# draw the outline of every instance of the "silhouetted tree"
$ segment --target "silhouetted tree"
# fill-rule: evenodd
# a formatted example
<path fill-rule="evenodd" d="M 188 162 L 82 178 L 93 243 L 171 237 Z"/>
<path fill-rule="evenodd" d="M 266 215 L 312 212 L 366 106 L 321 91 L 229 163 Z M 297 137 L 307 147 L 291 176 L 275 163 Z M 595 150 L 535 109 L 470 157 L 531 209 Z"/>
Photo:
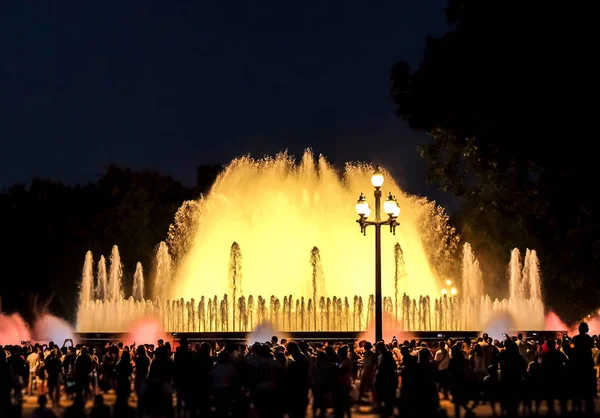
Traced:
<path fill-rule="evenodd" d="M 3 266 L 2 273 L 3 285 L 0 291 L 4 310 L 26 309 L 31 294 L 38 293 L 42 300 L 54 295 L 50 308 L 53 312 L 69 318 L 73 318 L 84 254 L 90 249 L 97 259 L 101 254 L 108 255 L 113 244 L 119 245 L 123 262 L 126 294 L 131 292 L 133 272 L 137 261 L 150 268 L 154 245 L 166 238 L 168 229 L 176 211 L 183 201 L 195 197 L 193 191 L 171 178 L 152 171 L 135 172 L 112 165 L 98 181 L 82 186 L 69 186 L 50 180 L 34 178 L 29 186 L 15 185 L 0 193 L 0 227 L 4 242 L 2 254 Z"/>
<path fill-rule="evenodd" d="M 597 69 L 591 43 L 593 24 L 589 7 L 535 2 L 451 0 L 446 10 L 450 31 L 440 38 L 427 38 L 423 62 L 417 70 L 411 71 L 406 63 L 400 62 L 393 67 L 391 74 L 391 92 L 398 116 L 407 120 L 412 128 L 430 133 L 432 141 L 421 149 L 421 155 L 428 164 L 428 179 L 463 200 L 462 212 L 454 219 L 462 236 L 474 246 L 488 280 L 492 279 L 498 288 L 505 284 L 506 259 L 511 247 L 536 247 L 542 259 L 546 297 L 561 314 L 573 320 L 597 307 L 599 285 L 595 278 L 600 271 L 600 228 L 598 203 L 589 183 L 596 178 L 596 158 L 590 138 L 595 129 L 588 121 L 594 121 L 593 107 L 585 102 Z"/>

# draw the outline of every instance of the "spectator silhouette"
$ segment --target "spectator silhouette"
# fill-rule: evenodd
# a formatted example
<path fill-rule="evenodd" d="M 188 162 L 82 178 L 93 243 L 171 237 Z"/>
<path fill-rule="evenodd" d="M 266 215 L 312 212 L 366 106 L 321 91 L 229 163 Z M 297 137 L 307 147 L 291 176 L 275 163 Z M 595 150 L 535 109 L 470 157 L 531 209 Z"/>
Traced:
<path fill-rule="evenodd" d="M 50 409 L 46 407 L 47 403 L 47 397 L 44 395 L 40 395 L 38 398 L 38 407 L 34 410 L 32 414 L 32 418 L 56 418 L 56 414 Z"/>
<path fill-rule="evenodd" d="M 519 352 L 517 343 L 511 339 L 506 339 L 505 344 L 505 350 L 500 353 L 501 386 L 502 396 L 502 406 L 504 413 L 508 416 L 516 416 L 518 413 L 518 408 L 521 395 L 523 380 L 526 373 L 527 364 Z"/>
<path fill-rule="evenodd" d="M 546 341 L 547 352 L 542 357 L 542 368 L 543 390 L 547 404 L 548 411 L 553 414 L 555 410 L 554 406 L 555 400 L 559 400 L 562 414 L 566 413 L 567 398 L 565 394 L 566 385 L 566 364 L 567 360 L 564 354 L 556 349 L 556 340 L 550 339 Z"/>
<path fill-rule="evenodd" d="M 422 348 L 418 353 L 417 357 L 415 385 L 416 399 L 416 407 L 412 411 L 426 417 L 431 417 L 435 416 L 439 408 L 439 397 L 435 380 L 436 369 L 431 359 L 431 351 L 427 348 Z"/>
<path fill-rule="evenodd" d="M 309 380 L 309 364 L 307 359 L 301 352 L 297 344 L 291 341 L 287 346 L 287 350 L 293 359 L 288 363 L 287 370 L 287 385 L 286 392 L 288 396 L 288 411 L 291 418 L 303 418 L 306 414 L 306 410 L 308 402 Z"/>
<path fill-rule="evenodd" d="M 489 402 L 491 408 L 491 412 L 494 417 L 498 415 L 497 406 L 500 401 L 500 395 L 501 393 L 499 376 L 498 371 L 498 367 L 495 365 L 491 365 L 487 367 L 487 374 L 483 381 L 483 395 L 485 401 Z"/>
<path fill-rule="evenodd" d="M 572 375 L 573 385 L 573 411 L 581 411 L 584 405 L 586 414 L 590 415 L 594 415 L 594 399 L 596 395 L 597 385 L 596 376 L 592 351 L 594 344 L 592 337 L 588 335 L 589 329 L 587 323 L 583 322 L 578 326 L 579 334 L 572 338 L 572 347 L 566 346 Z"/>
<path fill-rule="evenodd" d="M 377 408 L 381 417 L 388 417 L 392 415 L 394 407 L 396 403 L 396 392 L 398 385 L 397 367 L 392 352 L 387 350 L 381 342 L 377 344 L 378 353 L 380 351 L 377 370 L 375 376 L 374 388 L 376 393 L 377 401 Z"/>

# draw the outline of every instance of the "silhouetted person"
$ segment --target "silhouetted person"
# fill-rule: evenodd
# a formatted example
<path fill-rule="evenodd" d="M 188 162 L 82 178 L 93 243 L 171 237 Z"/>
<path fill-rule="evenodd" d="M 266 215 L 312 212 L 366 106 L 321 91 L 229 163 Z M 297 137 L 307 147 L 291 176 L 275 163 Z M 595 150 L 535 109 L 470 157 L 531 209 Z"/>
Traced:
<path fill-rule="evenodd" d="M 366 342 L 364 346 L 362 372 L 360 380 L 358 399 L 359 403 L 361 401 L 367 392 L 372 392 L 375 372 L 375 368 L 377 364 L 377 358 L 372 350 L 372 345 L 370 342 Z"/>
<path fill-rule="evenodd" d="M 309 362 L 300 350 L 297 344 L 293 342 L 288 342 L 287 349 L 293 360 L 288 363 L 286 380 L 287 382 L 286 392 L 288 397 L 288 412 L 291 418 L 305 418 L 308 401 L 309 381 Z"/>
<path fill-rule="evenodd" d="M 311 377 L 311 381 L 313 400 L 312 408 L 313 412 L 313 417 L 319 416 L 324 417 L 326 414 L 326 403 L 327 395 L 332 389 L 335 383 L 334 379 L 336 375 L 335 364 L 328 360 L 327 355 L 324 351 L 318 351 L 315 365 L 312 369 Z M 319 410 L 319 415 L 317 415 L 317 410 Z"/>
<path fill-rule="evenodd" d="M 561 413 L 566 413 L 567 398 L 565 392 L 567 382 L 566 379 L 566 364 L 567 360 L 564 354 L 557 350 L 555 340 L 551 339 L 546 341 L 547 352 L 542 357 L 542 371 L 543 385 L 542 389 L 547 403 L 547 407 L 551 414 L 555 412 L 554 401 L 558 399 L 561 407 Z"/>
<path fill-rule="evenodd" d="M 230 354 L 224 350 L 219 353 L 215 364 L 211 371 L 212 389 L 218 416 L 228 416 L 231 409 L 232 400 L 234 397 L 234 391 L 237 384 L 237 378 L 234 366 L 231 361 Z"/>
<path fill-rule="evenodd" d="M 115 369 L 117 380 L 117 389 L 116 387 L 117 398 L 124 398 L 126 403 L 130 395 L 131 383 L 131 375 L 133 370 L 133 366 L 131 365 L 130 352 L 125 350 L 121 352 L 121 356 L 116 365 Z"/>
<path fill-rule="evenodd" d="M 90 356 L 89 356 L 87 348 L 83 347 L 81 350 L 80 354 L 76 357 L 74 365 L 74 374 L 76 383 L 77 391 L 76 398 L 80 393 L 85 401 L 89 392 L 90 382 L 90 375 L 92 371 L 92 361 Z"/>
<path fill-rule="evenodd" d="M 27 366 L 25 360 L 21 357 L 20 348 L 15 346 L 11 351 L 11 356 L 7 360 L 12 372 L 14 395 L 16 403 L 21 403 L 22 399 L 22 390 L 24 386 L 24 383 L 27 377 Z"/>
<path fill-rule="evenodd" d="M 334 398 L 334 409 L 336 418 L 342 418 L 346 415 L 350 418 L 351 416 L 351 404 L 350 393 L 352 386 L 352 362 L 349 356 L 348 345 L 344 345 L 339 348 L 338 352 L 339 360 L 337 376 L 337 383 L 334 388 L 333 394 Z"/>
<path fill-rule="evenodd" d="M 47 375 L 47 383 L 48 391 L 53 407 L 59 406 L 62 365 L 61 361 L 57 357 L 58 349 L 53 349 L 48 357 L 45 362 L 45 366 Z"/>
<path fill-rule="evenodd" d="M 523 403 L 524 409 L 528 415 L 535 414 L 536 416 L 539 412 L 539 409 L 542 397 L 542 390 L 543 380 L 541 364 L 537 360 L 529 363 L 527 374 L 525 378 L 524 393 L 524 401 Z"/>
<path fill-rule="evenodd" d="M 448 377 L 450 390 L 455 409 L 455 416 L 460 418 L 460 410 L 461 406 L 466 409 L 465 382 L 466 361 L 462 351 L 459 345 L 456 344 L 451 347 L 451 356 L 448 368 Z"/>
<path fill-rule="evenodd" d="M 439 348 L 436 352 L 434 358 L 434 362 L 437 368 L 436 376 L 436 380 L 439 385 L 439 388 L 443 395 L 443 399 L 448 399 L 448 367 L 450 359 L 450 353 L 446 345 L 445 341 L 441 340 L 439 343 Z"/>
<path fill-rule="evenodd" d="M 589 329 L 587 323 L 583 322 L 578 326 L 579 334 L 572 338 L 573 347 L 568 350 L 567 355 L 569 359 L 573 382 L 573 411 L 582 410 L 582 400 L 585 405 L 585 413 L 589 415 L 594 415 L 594 398 L 596 394 L 597 384 L 592 351 L 594 344 L 592 337 L 588 335 Z"/>
<path fill-rule="evenodd" d="M 189 349 L 187 338 L 184 336 L 180 341 L 180 346 L 177 350 L 174 356 L 174 383 L 177 396 L 177 415 L 181 417 L 184 410 L 189 410 L 190 404 L 190 400 L 193 395 L 192 390 L 193 371 L 192 364 L 193 354 Z"/>
<path fill-rule="evenodd" d="M 172 385 L 174 370 L 174 366 L 168 350 L 165 345 L 155 351 L 155 357 L 151 364 L 148 377 L 148 388 L 142 397 L 142 406 L 143 412 L 151 416 L 173 417 L 173 392 Z"/>
<path fill-rule="evenodd" d="M 40 395 L 38 398 L 38 407 L 34 409 L 32 414 L 32 418 L 56 418 L 56 414 L 50 409 L 46 407 L 47 403 L 47 397 L 44 395 Z"/>
<path fill-rule="evenodd" d="M 418 412 L 418 416 L 431 417 L 436 416 L 439 405 L 439 397 L 435 380 L 436 369 L 431 360 L 431 351 L 427 348 L 422 348 L 418 353 L 418 359 L 416 367 L 415 392 L 416 392 L 416 408 L 414 412 Z"/>
<path fill-rule="evenodd" d="M 495 365 L 490 365 L 487 369 L 487 374 L 483 381 L 483 396 L 485 401 L 489 402 L 491 408 L 492 416 L 497 416 L 497 406 L 500 401 L 501 393 L 500 383 L 498 371 L 498 367 Z"/>
<path fill-rule="evenodd" d="M 282 415 L 281 408 L 283 407 L 280 392 L 283 391 L 282 384 L 282 375 L 283 369 L 278 362 L 274 359 L 269 346 L 265 344 L 257 346 L 256 370 L 254 390 L 252 394 L 255 406 L 261 418 L 263 417 L 267 418 L 278 417 Z"/>
<path fill-rule="evenodd" d="M 134 361 L 135 365 L 134 391 L 139 399 L 142 392 L 145 388 L 145 385 L 150 365 L 150 360 L 147 355 L 146 350 L 144 344 L 137 347 Z"/>
<path fill-rule="evenodd" d="M 12 372 L 6 360 L 6 353 L 3 348 L 0 348 L 0 411 L 12 411 L 13 410 L 10 397 L 11 392 L 12 380 Z M 10 412 L 6 412 L 8 416 L 9 413 Z"/>
<path fill-rule="evenodd" d="M 381 417 L 388 417 L 392 414 L 394 406 L 396 403 L 396 392 L 398 384 L 397 366 L 393 356 L 392 352 L 387 350 L 382 342 L 376 343 L 379 354 L 378 364 L 375 376 L 374 387 L 376 393 L 377 405 L 376 405 Z"/>
<path fill-rule="evenodd" d="M 189 409 L 193 418 L 199 413 L 201 417 L 208 416 L 211 407 L 209 398 L 211 389 L 211 379 L 210 374 L 214 361 L 211 355 L 211 345 L 205 342 L 199 346 L 193 358 L 192 369 L 193 374 L 192 385 L 193 395 L 190 400 L 191 402 Z"/>
<path fill-rule="evenodd" d="M 500 353 L 501 388 L 502 392 L 502 406 L 506 415 L 511 416 L 516 416 L 518 412 L 518 408 L 522 393 L 523 380 L 526 373 L 527 365 L 524 359 L 519 352 L 517 343 L 510 339 L 505 340 L 505 350 Z"/>

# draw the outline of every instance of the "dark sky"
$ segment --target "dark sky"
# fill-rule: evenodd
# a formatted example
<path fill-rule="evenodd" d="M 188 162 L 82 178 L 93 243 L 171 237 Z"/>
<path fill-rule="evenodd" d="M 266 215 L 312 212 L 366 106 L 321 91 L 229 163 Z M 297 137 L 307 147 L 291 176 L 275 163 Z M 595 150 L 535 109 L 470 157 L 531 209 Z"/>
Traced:
<path fill-rule="evenodd" d="M 297 155 L 309 146 L 337 164 L 349 159 L 378 162 L 392 171 L 409 191 L 431 196 L 433 188 L 426 186 L 416 147 L 428 139 L 394 117 L 388 82 L 390 66 L 397 60 L 407 59 L 414 68 L 420 63 L 426 35 L 441 35 L 446 29 L 443 11 L 446 0 L 394 1 L 337 0 L 293 3 L 277 0 L 238 2 L 208 1 L 89 1 L 9 1 L 0 5 L 0 139 L 0 188 L 18 182 L 28 182 L 34 174 L 72 183 L 96 179 L 107 165 L 113 162 L 133 168 L 155 168 L 191 185 L 194 181 L 195 167 L 201 163 L 224 163 L 245 152 L 258 156 L 286 149 Z"/>

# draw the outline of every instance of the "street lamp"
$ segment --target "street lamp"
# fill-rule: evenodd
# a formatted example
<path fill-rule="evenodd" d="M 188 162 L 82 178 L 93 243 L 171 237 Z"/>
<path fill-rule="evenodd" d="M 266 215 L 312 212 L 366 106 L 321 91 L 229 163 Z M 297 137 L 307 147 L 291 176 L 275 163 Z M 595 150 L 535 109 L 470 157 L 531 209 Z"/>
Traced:
<path fill-rule="evenodd" d="M 400 208 L 394 196 L 390 192 L 384 203 L 384 212 L 388 215 L 388 219 L 382 220 L 381 218 L 380 203 L 382 194 L 381 190 L 384 180 L 383 174 L 377 166 L 371 178 L 371 182 L 374 188 L 375 206 L 375 220 L 368 220 L 371 210 L 365 196 L 361 194 L 356 204 L 356 208 L 359 218 L 356 222 L 360 225 L 361 233 L 365 236 L 367 226 L 375 226 L 375 342 L 380 342 L 383 338 L 382 321 L 383 323 L 382 312 L 381 267 L 381 225 L 390 225 L 390 232 L 395 235 L 396 226 L 400 224 L 396 221 L 400 213 Z"/>

